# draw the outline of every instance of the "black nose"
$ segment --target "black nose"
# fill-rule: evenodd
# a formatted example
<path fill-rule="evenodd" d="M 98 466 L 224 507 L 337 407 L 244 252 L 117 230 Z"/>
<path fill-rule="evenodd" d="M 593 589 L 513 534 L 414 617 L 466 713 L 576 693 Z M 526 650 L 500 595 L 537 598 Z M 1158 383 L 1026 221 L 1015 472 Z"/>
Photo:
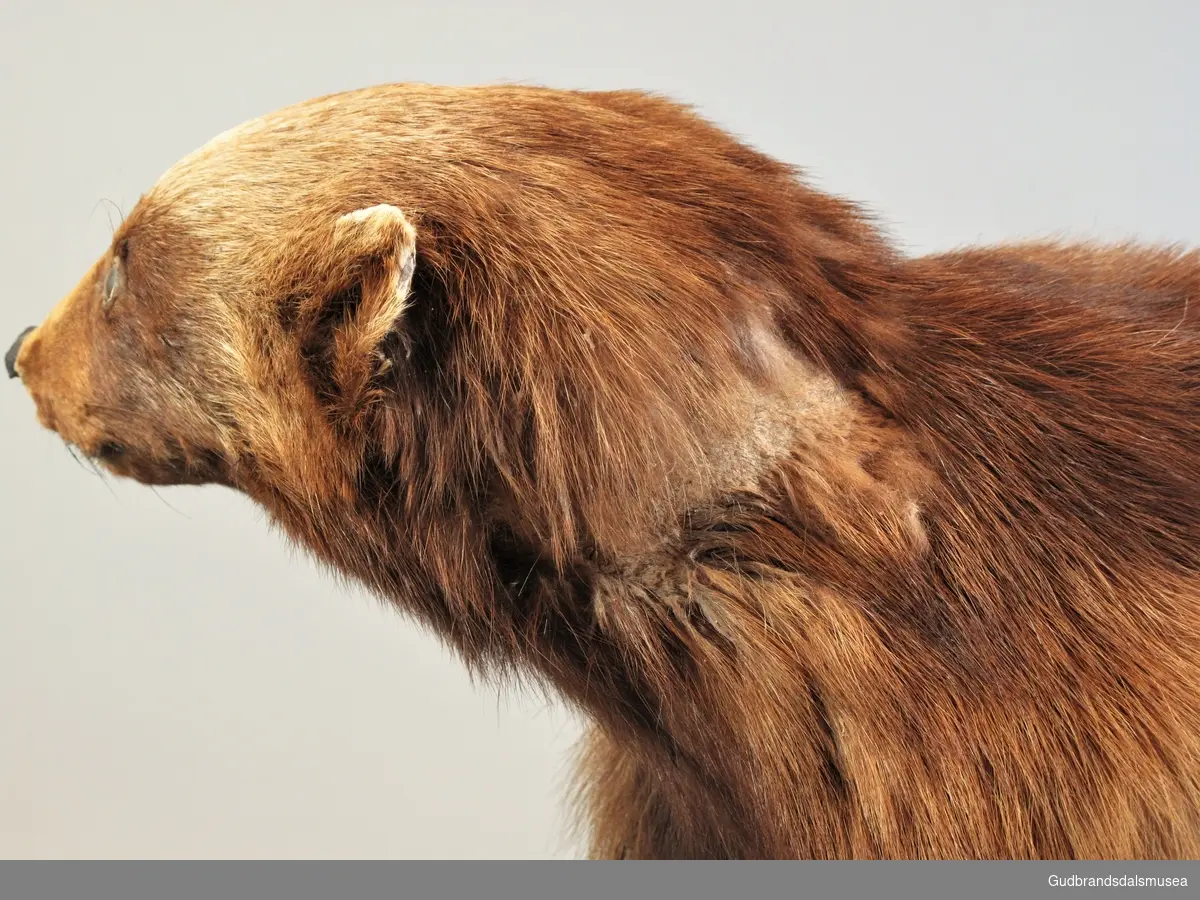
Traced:
<path fill-rule="evenodd" d="M 4 360 L 7 373 L 10 379 L 18 376 L 16 369 L 16 360 L 22 344 L 30 332 L 34 330 L 35 326 L 30 326 L 20 333 L 5 355 Z"/>

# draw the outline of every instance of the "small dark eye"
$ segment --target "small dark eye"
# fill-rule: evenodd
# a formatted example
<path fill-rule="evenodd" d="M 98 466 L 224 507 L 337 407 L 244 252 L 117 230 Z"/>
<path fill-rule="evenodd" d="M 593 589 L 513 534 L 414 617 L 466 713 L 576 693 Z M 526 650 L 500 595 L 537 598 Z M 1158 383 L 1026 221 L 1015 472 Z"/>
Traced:
<path fill-rule="evenodd" d="M 111 306 L 120 287 L 121 279 L 121 274 L 119 270 L 119 264 L 115 259 L 109 269 L 103 287 L 102 306 L 107 311 Z"/>

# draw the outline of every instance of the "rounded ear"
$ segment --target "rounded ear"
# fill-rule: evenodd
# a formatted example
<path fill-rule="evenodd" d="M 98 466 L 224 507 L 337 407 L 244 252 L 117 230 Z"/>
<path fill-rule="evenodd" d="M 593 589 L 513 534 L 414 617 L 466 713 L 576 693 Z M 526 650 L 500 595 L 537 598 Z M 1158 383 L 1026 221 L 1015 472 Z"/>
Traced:
<path fill-rule="evenodd" d="M 342 215 L 334 224 L 330 263 L 332 292 L 321 300 L 328 305 L 338 295 L 340 321 L 335 323 L 328 357 L 332 378 L 346 412 L 353 413 L 359 409 L 370 380 L 386 364 L 379 351 L 386 337 L 401 325 L 404 312 L 408 304 L 416 258 L 416 231 L 400 209 L 383 203 Z M 352 302 L 346 302 L 347 290 L 357 289 Z"/>

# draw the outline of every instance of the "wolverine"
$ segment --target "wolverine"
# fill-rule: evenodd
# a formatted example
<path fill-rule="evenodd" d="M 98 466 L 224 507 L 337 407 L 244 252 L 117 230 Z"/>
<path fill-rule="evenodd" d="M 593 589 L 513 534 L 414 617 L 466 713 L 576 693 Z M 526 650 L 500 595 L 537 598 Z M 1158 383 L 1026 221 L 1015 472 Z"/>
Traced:
<path fill-rule="evenodd" d="M 1198 858 L 1200 846 L 1200 255 L 1174 247 L 1029 242 L 905 256 L 858 205 L 813 189 L 800 171 L 758 152 L 678 103 L 644 93 L 402 84 L 319 97 L 235 127 L 174 165 L 141 199 L 80 283 L 6 354 L 6 368 L 31 394 L 40 423 L 114 473 L 148 484 L 220 484 L 253 498 L 292 542 L 423 622 L 484 677 L 533 679 L 550 687 L 588 721 L 573 795 L 597 858 Z"/>

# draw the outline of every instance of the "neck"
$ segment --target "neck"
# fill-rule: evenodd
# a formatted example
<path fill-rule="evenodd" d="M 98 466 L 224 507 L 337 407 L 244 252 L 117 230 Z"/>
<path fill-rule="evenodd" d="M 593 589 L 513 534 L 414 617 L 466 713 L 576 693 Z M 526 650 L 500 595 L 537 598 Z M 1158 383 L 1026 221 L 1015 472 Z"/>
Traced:
<path fill-rule="evenodd" d="M 493 503 L 487 511 L 468 492 L 413 504 L 400 488 L 387 503 L 335 496 L 323 501 L 275 493 L 259 497 L 289 532 L 337 570 L 354 575 L 420 618 L 456 646 L 468 664 L 487 673 L 534 672 L 597 723 L 599 736 L 623 754 L 664 764 L 695 808 L 690 817 L 713 826 L 744 853 L 761 846 L 762 816 L 786 816 L 799 827 L 810 827 L 812 803 L 831 803 L 838 784 L 835 750 L 831 750 L 829 673 L 845 663 L 835 658 L 846 634 L 866 633 L 847 599 L 870 589 L 863 583 L 919 549 L 923 538 L 916 505 L 921 476 L 900 439 L 857 397 L 802 363 L 764 332 L 746 343 L 755 356 L 750 377 L 722 398 L 724 430 L 710 437 L 692 461 L 691 475 L 652 498 L 655 510 L 631 517 L 655 527 L 622 531 L 618 520 L 591 531 L 576 521 L 563 528 L 537 528 Z M 539 541 L 539 534 L 583 533 L 568 554 Z M 753 785 L 790 784 L 786 797 L 755 797 Z"/>

